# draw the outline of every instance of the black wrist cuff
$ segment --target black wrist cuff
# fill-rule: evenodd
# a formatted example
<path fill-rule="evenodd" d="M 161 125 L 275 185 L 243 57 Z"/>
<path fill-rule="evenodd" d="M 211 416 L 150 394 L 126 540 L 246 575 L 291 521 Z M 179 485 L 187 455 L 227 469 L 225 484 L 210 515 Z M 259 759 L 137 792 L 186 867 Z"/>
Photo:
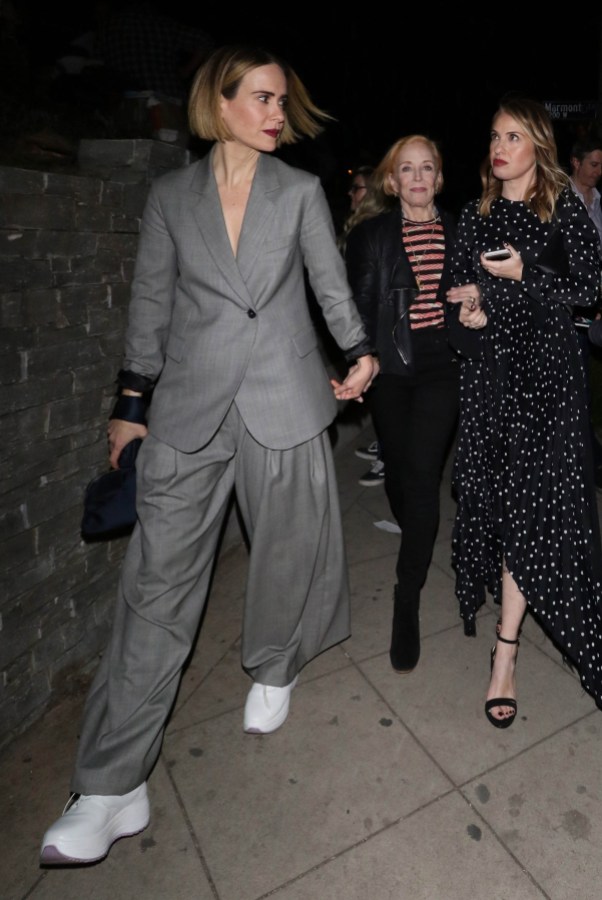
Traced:
<path fill-rule="evenodd" d="M 117 380 L 120 387 L 141 393 L 145 393 L 153 389 L 153 380 L 146 376 L 140 375 L 129 370 L 122 369 L 118 373 Z"/>
<path fill-rule="evenodd" d="M 146 409 L 147 405 L 145 399 L 142 397 L 120 395 L 111 414 L 109 419 L 118 419 L 134 423 L 146 425 Z"/>
<path fill-rule="evenodd" d="M 348 363 L 354 363 L 359 357 L 369 355 L 376 355 L 376 351 L 374 346 L 370 340 L 367 338 L 345 352 L 345 358 Z"/>

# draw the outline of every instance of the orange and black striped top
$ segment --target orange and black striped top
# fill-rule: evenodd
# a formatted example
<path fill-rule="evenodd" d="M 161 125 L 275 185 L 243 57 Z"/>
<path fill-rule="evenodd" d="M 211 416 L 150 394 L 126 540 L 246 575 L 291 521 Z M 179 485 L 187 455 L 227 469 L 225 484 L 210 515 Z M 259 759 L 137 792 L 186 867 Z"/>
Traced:
<path fill-rule="evenodd" d="M 438 219 L 427 223 L 404 220 L 402 227 L 402 238 L 404 247 L 419 288 L 419 293 L 410 307 L 409 314 L 411 329 L 440 328 L 444 327 L 444 307 L 442 302 L 436 299 L 444 264 L 445 246 L 445 237 L 442 222 Z"/>

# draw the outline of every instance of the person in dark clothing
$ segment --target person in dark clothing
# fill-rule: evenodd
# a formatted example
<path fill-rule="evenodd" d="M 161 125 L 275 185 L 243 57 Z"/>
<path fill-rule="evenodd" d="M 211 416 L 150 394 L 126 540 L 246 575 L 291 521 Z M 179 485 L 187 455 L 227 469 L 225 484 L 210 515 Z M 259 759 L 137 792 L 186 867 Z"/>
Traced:
<path fill-rule="evenodd" d="M 402 531 L 397 567 L 390 658 L 394 670 L 405 673 L 414 669 L 420 656 L 419 601 L 431 558 L 439 517 L 439 494 L 442 469 L 455 426 L 458 408 L 458 364 L 447 340 L 445 293 L 451 282 L 449 262 L 455 235 L 455 220 L 435 205 L 435 197 L 442 187 L 441 155 L 435 143 L 420 134 L 399 139 L 389 150 L 373 175 L 375 186 L 386 197 L 395 196 L 400 200 L 394 207 L 359 223 L 347 236 L 346 257 L 349 280 L 368 335 L 377 347 L 381 369 L 368 398 L 383 452 L 385 468 L 385 488 L 393 514 Z"/>
<path fill-rule="evenodd" d="M 496 728 L 509 728 L 517 718 L 516 664 L 521 624 L 528 608 L 579 672 L 583 686 L 602 706 L 602 621 L 600 615 L 602 556 L 593 478 L 585 375 L 571 308 L 593 306 L 599 293 L 600 267 L 598 233 L 558 164 L 552 124 L 544 107 L 529 98 L 505 98 L 493 118 L 490 135 L 489 163 L 484 173 L 481 199 L 468 203 L 461 215 L 453 264 L 454 285 L 447 298 L 459 307 L 458 326 L 475 338 L 478 350 L 461 361 L 461 409 L 454 477 L 458 503 L 453 539 L 453 563 L 456 573 L 456 591 L 467 636 L 476 634 L 476 614 L 489 590 L 502 607 L 490 660 L 491 675 L 485 705 L 486 718 Z M 455 322 L 449 337 L 456 340 Z"/>
<path fill-rule="evenodd" d="M 598 233 L 598 237 L 602 242 L 602 209 L 600 193 L 597 187 L 602 173 L 602 139 L 593 136 L 578 141 L 572 146 L 570 156 L 570 187 L 584 205 Z M 601 298 L 599 294 L 595 304 L 589 307 L 573 306 L 573 321 L 578 332 L 579 343 L 582 354 L 588 392 L 588 403 L 590 410 L 590 437 L 593 453 L 595 482 L 598 490 L 602 491 L 602 446 L 597 438 L 591 417 L 592 403 L 592 388 L 590 375 L 592 362 L 588 329 L 599 314 Z M 602 259 L 602 244 L 599 243 L 598 250 Z"/>

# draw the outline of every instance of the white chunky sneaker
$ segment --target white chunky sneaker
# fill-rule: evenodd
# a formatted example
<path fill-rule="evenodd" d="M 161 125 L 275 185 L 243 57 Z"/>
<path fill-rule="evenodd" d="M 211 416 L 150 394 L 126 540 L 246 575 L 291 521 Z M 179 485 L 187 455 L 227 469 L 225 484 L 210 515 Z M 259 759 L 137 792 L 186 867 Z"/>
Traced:
<path fill-rule="evenodd" d="M 297 676 L 288 686 L 278 687 L 254 683 L 247 697 L 244 713 L 244 731 L 248 733 L 261 734 L 273 732 L 282 725 L 288 716 L 291 693 L 297 682 Z"/>
<path fill-rule="evenodd" d="M 72 795 L 60 818 L 46 831 L 42 843 L 40 861 L 42 865 L 60 865 L 95 862 L 106 856 L 112 844 L 120 838 L 136 834 L 147 827 L 150 818 L 146 782 L 123 796 L 88 795 Z"/>

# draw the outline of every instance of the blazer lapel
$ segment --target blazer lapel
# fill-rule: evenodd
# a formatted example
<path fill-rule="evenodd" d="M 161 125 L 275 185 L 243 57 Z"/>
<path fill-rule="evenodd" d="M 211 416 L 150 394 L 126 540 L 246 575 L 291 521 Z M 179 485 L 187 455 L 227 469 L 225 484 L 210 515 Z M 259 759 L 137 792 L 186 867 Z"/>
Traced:
<path fill-rule="evenodd" d="M 191 185 L 191 190 L 198 195 L 198 201 L 194 208 L 194 216 L 204 242 L 212 258 L 233 292 L 232 301 L 238 302 L 246 308 L 253 305 L 253 301 L 241 276 L 239 267 L 232 251 L 226 229 L 221 205 L 211 163 L 212 152 L 200 161 Z M 246 222 L 248 211 L 248 206 L 244 217 Z"/>
<path fill-rule="evenodd" d="M 386 244 L 392 263 L 389 290 L 396 290 L 409 288 L 418 292 L 418 286 L 403 242 L 402 227 L 401 206 L 396 206 L 387 222 Z"/>
<path fill-rule="evenodd" d="M 258 257 L 262 249 L 268 227 L 273 220 L 277 200 L 280 190 L 280 184 L 269 156 L 261 154 L 259 158 L 244 218 L 239 241 L 237 259 L 238 268 L 243 281 L 247 283 L 251 275 L 255 271 Z"/>

